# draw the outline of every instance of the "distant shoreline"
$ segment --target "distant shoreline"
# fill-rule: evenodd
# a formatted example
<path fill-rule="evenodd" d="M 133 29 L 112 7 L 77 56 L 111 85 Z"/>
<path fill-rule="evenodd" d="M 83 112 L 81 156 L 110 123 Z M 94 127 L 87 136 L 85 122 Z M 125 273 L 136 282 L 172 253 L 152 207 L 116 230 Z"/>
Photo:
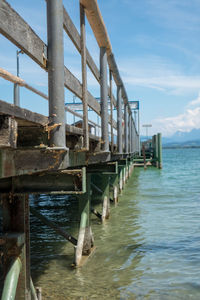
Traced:
<path fill-rule="evenodd" d="M 164 144 L 162 148 L 165 149 L 195 149 L 200 148 L 200 146 L 164 146 Z"/>

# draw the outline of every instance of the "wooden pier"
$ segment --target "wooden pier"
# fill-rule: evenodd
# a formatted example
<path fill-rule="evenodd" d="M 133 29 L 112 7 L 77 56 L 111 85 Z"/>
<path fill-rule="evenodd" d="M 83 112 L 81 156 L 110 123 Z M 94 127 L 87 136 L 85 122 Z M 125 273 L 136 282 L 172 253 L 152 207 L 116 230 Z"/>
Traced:
<path fill-rule="evenodd" d="M 80 266 L 85 258 L 89 256 L 95 247 L 90 221 L 90 213 L 94 214 L 103 222 L 110 217 L 110 199 L 115 204 L 138 159 L 144 160 L 144 154 L 140 159 L 140 148 L 139 133 L 133 117 L 126 90 L 119 72 L 105 25 L 96 0 L 80 0 L 80 35 L 63 5 L 62 0 L 47 0 L 47 33 L 48 39 L 47 46 L 23 18 L 4 0 L 0 0 L 0 33 L 27 55 L 39 66 L 48 73 L 48 96 L 36 89 L 19 77 L 0 67 L 0 76 L 9 81 L 13 82 L 15 90 L 13 104 L 0 100 L 0 189 L 2 212 L 2 234 L 0 238 L 1 259 L 4 281 L 2 299 L 41 299 L 40 290 L 35 290 L 30 273 L 30 227 L 29 222 L 30 212 L 69 241 L 75 249 L 75 258 L 71 260 L 76 266 Z M 29 194 L 70 194 L 79 198 L 80 228 L 78 236 L 74 237 L 62 230 L 33 207 L 29 207 Z M 49 102 L 49 113 L 48 117 L 20 107 L 19 99 L 17 91 L 19 87 L 27 89 Z M 63 34 L 67 34 L 81 56 L 82 76 L 81 82 L 74 76 L 64 64 Z M 85 14 L 89 22 L 100 49 L 100 56 L 99 69 L 94 61 L 86 46 Z M 83 113 L 78 113 L 65 106 L 64 88 L 69 90 L 82 101 Z M 87 90 L 87 66 L 99 84 L 100 92 L 100 102 Z M 161 168 L 160 135 L 153 137 L 153 145 L 150 159 L 153 164 Z M 66 118 L 66 110 L 82 119 L 82 128 L 68 124 Z M 101 126 L 88 119 L 88 108 L 101 118 Z M 97 196 L 102 200 L 102 211 L 97 211 L 92 206 L 92 199 Z M 90 132 L 88 123 L 100 128 L 100 135 L 95 135 Z M 113 93 L 113 82 L 117 87 L 116 99 Z M 117 119 L 114 118 L 113 109 L 117 109 Z M 107 79 L 109 74 L 109 83 Z"/>

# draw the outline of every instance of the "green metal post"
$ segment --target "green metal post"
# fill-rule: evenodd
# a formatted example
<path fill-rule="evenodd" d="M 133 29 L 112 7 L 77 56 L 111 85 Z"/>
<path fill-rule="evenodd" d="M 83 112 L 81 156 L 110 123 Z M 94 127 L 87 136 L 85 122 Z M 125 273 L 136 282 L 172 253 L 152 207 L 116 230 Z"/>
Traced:
<path fill-rule="evenodd" d="M 98 173 L 93 173 L 92 176 L 93 185 L 94 184 L 102 191 L 101 195 L 98 191 L 96 195 L 94 192 L 97 189 L 93 189 L 93 194 L 92 198 L 95 199 L 95 198 L 101 201 L 103 201 L 102 220 L 102 222 L 109 218 L 110 212 L 110 195 L 109 197 L 110 191 L 110 175 L 112 174 Z"/>
<path fill-rule="evenodd" d="M 8 300 L 15 299 L 17 286 L 18 282 L 19 275 L 21 270 L 22 266 L 21 262 L 19 258 L 16 258 L 12 263 L 9 270 L 8 271 L 4 282 L 4 286 L 1 300 Z"/>
<path fill-rule="evenodd" d="M 81 262 L 82 255 L 89 255 L 93 246 L 94 240 L 93 242 L 93 237 L 90 224 L 91 201 L 91 174 L 87 174 L 86 177 L 86 192 L 82 195 L 78 195 L 79 201 L 79 205 L 80 221 L 80 225 L 78 238 L 78 242 L 76 247 L 75 256 L 75 262 L 76 266 L 80 266 Z"/>
<path fill-rule="evenodd" d="M 3 249 L 4 259 L 4 271 L 6 275 L 9 271 L 9 263 L 15 258 L 13 257 L 19 256 L 22 266 L 19 279 L 19 283 L 16 290 L 16 299 L 24 299 L 28 300 L 31 298 L 30 287 L 30 240 L 29 217 L 29 199 L 28 195 L 20 194 L 22 195 L 13 195 L 3 194 L 1 197 L 2 202 L 3 222 L 3 234 L 7 237 L 7 233 L 15 235 L 17 235 L 17 233 L 21 233 L 24 237 L 23 242 L 15 247 L 13 247 L 13 241 L 7 238 Z"/>
<path fill-rule="evenodd" d="M 158 168 L 160 168 L 161 170 L 162 166 L 162 137 L 161 133 L 159 133 L 157 134 L 158 144 Z"/>
<path fill-rule="evenodd" d="M 102 174 L 101 177 L 101 188 L 103 191 L 102 199 L 103 201 L 102 218 L 102 222 L 109 218 L 110 214 L 110 205 L 109 188 L 109 181 L 110 175 L 106 174 Z"/>
<path fill-rule="evenodd" d="M 124 171 L 123 173 L 124 166 L 119 166 L 119 192 L 121 193 L 123 189 L 123 175 Z"/>
<path fill-rule="evenodd" d="M 155 135 L 155 156 L 156 166 L 158 169 L 158 135 Z"/>
<path fill-rule="evenodd" d="M 110 178 L 110 184 L 112 193 L 111 200 L 112 198 L 115 204 L 118 202 L 118 174 L 113 174 L 115 175 L 111 175 Z"/>

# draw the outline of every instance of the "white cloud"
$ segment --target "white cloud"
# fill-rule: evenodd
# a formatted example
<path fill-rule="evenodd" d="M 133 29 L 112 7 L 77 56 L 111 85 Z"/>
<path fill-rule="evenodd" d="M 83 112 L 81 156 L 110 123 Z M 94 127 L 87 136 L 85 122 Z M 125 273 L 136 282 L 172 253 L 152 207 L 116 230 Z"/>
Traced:
<path fill-rule="evenodd" d="M 200 88 L 200 76 L 191 75 L 185 73 L 181 66 L 174 64 L 170 60 L 164 59 L 158 56 L 149 56 L 147 57 L 138 57 L 134 59 L 125 60 L 121 61 L 119 65 L 124 67 L 120 68 L 120 69 L 124 83 L 129 85 L 159 90 L 167 92 L 170 94 L 174 94 L 178 95 L 193 91 L 197 92 Z"/>
<path fill-rule="evenodd" d="M 184 113 L 178 115 L 174 117 L 160 118 L 153 120 L 152 122 L 154 130 L 158 132 L 162 132 L 164 136 L 169 136 L 179 130 L 179 131 L 183 131 L 188 132 L 195 128 L 200 128 L 200 92 L 197 98 L 198 99 L 193 100 L 189 103 L 185 109 Z M 193 106 L 197 106 L 194 109 Z"/>

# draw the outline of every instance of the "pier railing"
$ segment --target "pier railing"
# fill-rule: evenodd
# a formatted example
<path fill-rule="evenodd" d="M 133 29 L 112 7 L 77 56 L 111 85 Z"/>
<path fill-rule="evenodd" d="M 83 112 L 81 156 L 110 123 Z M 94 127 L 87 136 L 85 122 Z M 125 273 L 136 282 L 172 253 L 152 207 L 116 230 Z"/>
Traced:
<path fill-rule="evenodd" d="M 129 103 L 127 94 L 116 63 L 107 31 L 96 0 L 80 0 L 80 35 L 63 5 L 62 0 L 50 0 L 46 1 L 47 9 L 47 46 L 22 17 L 11 7 L 7 1 L 0 0 L 0 33 L 3 35 L 20 49 L 42 68 L 48 72 L 48 96 L 29 85 L 22 79 L 9 73 L 6 70 L 0 69 L 0 76 L 26 88 L 39 95 L 49 101 L 49 116 L 48 118 L 49 134 L 48 146 L 53 147 L 65 148 L 68 144 L 66 133 L 66 111 L 82 119 L 82 128 L 79 128 L 78 132 L 83 136 L 82 151 L 91 151 L 90 146 L 90 141 L 92 137 L 89 126 L 90 122 L 96 128 L 101 127 L 101 136 L 99 140 L 100 146 L 100 151 L 122 154 L 134 153 L 139 151 L 139 136 Z M 67 34 L 81 56 L 82 81 L 80 82 L 64 64 L 63 31 Z M 86 15 L 98 44 L 100 51 L 100 68 L 98 68 L 87 48 L 86 43 L 86 38 L 85 15 Z M 78 113 L 65 106 L 64 92 L 64 88 L 66 88 L 82 101 L 83 113 Z M 100 86 L 100 104 L 88 90 L 87 81 L 87 65 Z M 100 125 L 88 119 L 88 107 L 101 118 Z M 78 129 L 68 125 L 67 130 L 76 134 Z M 116 99 L 113 92 L 113 79 L 117 87 Z M 114 117 L 113 109 L 117 109 L 117 121 Z M 114 132 L 118 133 L 116 139 L 114 137 Z M 108 108 L 108 98 L 110 103 Z"/>
<path fill-rule="evenodd" d="M 75 264 L 79 267 L 82 256 L 93 251 L 93 238 L 90 223 L 90 215 L 91 211 L 104 222 L 110 215 L 110 196 L 116 204 L 118 197 L 118 191 L 121 192 L 134 167 L 134 154 L 140 153 L 139 134 L 139 128 L 137 128 L 133 117 L 126 90 L 118 69 L 106 28 L 96 0 L 79 0 L 80 31 L 76 28 L 64 6 L 62 0 L 46 0 L 47 34 L 47 44 L 38 36 L 31 27 L 10 5 L 7 0 L 0 0 L 0 33 L 13 44 L 25 54 L 42 70 L 46 71 L 48 75 L 48 94 L 37 89 L 20 77 L 0 67 L 0 76 L 14 84 L 14 104 L 3 101 L 0 96 L 0 193 L 2 209 L 3 236 L 5 241 L 5 246 L 3 250 L 3 261 L 5 273 L 10 270 L 7 274 L 3 294 L 6 300 L 8 291 L 12 298 L 30 299 L 31 290 L 34 298 L 35 292 L 31 281 L 30 268 L 30 249 L 29 194 L 72 194 L 79 198 L 80 224 L 78 239 L 74 238 L 62 230 L 55 224 L 31 208 L 31 212 L 41 221 L 49 226 L 72 243 L 75 249 Z M 48 101 L 48 117 L 20 107 L 18 93 L 19 87 L 26 89 Z M 81 81 L 74 75 L 64 63 L 64 33 L 71 40 L 81 57 Z M 86 32 L 85 19 L 87 18 L 95 37 L 99 48 L 99 68 L 96 64 L 86 45 Z M 82 112 L 73 111 L 65 100 L 65 89 L 69 90 L 73 95 L 80 99 L 82 107 Z M 92 194 L 94 190 L 101 195 L 103 205 L 102 214 L 91 207 Z M 89 90 L 87 69 L 89 68 L 99 87 L 99 95 L 92 95 Z M 67 112 L 82 120 L 79 124 L 71 124 L 67 118 Z M 99 119 L 99 123 L 89 116 L 89 111 Z M 9 270 L 9 263 L 12 259 L 14 262 Z M 15 298 L 16 285 L 17 293 Z"/>

